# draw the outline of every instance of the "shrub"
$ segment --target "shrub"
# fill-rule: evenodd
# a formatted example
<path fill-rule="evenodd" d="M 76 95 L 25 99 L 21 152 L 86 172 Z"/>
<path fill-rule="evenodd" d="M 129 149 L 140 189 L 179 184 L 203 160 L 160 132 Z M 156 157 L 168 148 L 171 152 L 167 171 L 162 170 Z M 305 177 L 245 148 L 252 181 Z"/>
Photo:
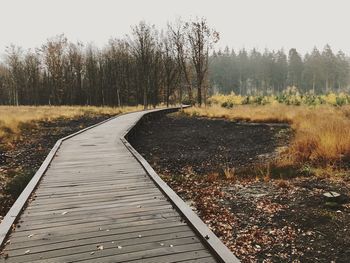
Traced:
<path fill-rule="evenodd" d="M 5 193 L 10 195 L 16 198 L 17 197 L 18 197 L 25 188 L 31 179 L 35 172 L 32 170 L 31 170 L 24 172 L 20 171 L 12 177 L 5 187 Z"/>

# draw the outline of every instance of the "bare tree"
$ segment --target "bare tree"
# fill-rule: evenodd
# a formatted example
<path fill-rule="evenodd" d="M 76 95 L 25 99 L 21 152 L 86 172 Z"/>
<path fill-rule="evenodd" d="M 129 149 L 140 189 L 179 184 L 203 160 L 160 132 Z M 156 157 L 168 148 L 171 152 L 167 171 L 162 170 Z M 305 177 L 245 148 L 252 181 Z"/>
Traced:
<path fill-rule="evenodd" d="M 45 64 L 48 74 L 49 81 L 50 85 L 50 93 L 49 104 L 61 105 L 64 102 L 62 101 L 64 94 L 64 58 L 66 50 L 67 44 L 67 39 L 64 35 L 60 35 L 48 40 L 46 44 L 42 46 L 42 50 Z"/>
<path fill-rule="evenodd" d="M 174 42 L 172 40 L 172 36 L 170 31 L 168 30 L 162 41 L 163 43 L 163 59 L 165 78 L 166 96 L 165 98 L 167 107 L 169 107 L 169 101 L 170 95 L 175 88 L 176 81 L 177 81 L 180 69 L 177 62 L 175 46 Z"/>
<path fill-rule="evenodd" d="M 202 93 L 206 77 L 207 77 L 208 68 L 209 50 L 212 49 L 214 43 L 216 43 L 219 39 L 219 33 L 211 29 L 210 29 L 205 18 L 201 18 L 194 21 L 189 22 L 185 24 L 185 27 L 191 51 L 192 62 L 195 69 L 196 74 L 197 90 L 197 100 L 200 107 L 202 103 Z"/>
<path fill-rule="evenodd" d="M 175 24 L 168 24 L 168 29 L 170 33 L 172 41 L 174 44 L 178 66 L 181 70 L 183 82 L 187 89 L 189 100 L 191 102 L 193 101 L 192 78 L 192 70 L 190 66 L 189 61 L 190 53 L 188 48 L 185 30 L 185 23 L 180 19 L 178 19 Z M 182 100 L 182 88 L 180 85 L 180 104 Z"/>
<path fill-rule="evenodd" d="M 99 91 L 101 91 L 100 84 L 102 84 L 98 81 L 99 75 L 99 71 L 98 58 L 100 51 L 95 47 L 90 44 L 89 44 L 85 52 L 85 74 L 84 83 L 86 94 L 87 92 L 86 99 L 86 104 L 91 105 L 102 105 L 101 100 L 101 95 Z"/>
<path fill-rule="evenodd" d="M 30 50 L 25 54 L 24 61 L 24 70 L 25 78 L 24 76 L 25 82 L 25 92 L 24 90 L 25 98 L 20 102 L 23 104 L 36 105 L 40 104 L 40 100 L 41 78 L 41 63 L 40 58 L 38 53 Z"/>
<path fill-rule="evenodd" d="M 9 77 L 9 72 L 8 68 L 4 64 L 0 63 L 0 104 L 9 104 L 10 101 L 9 96 L 10 96 L 8 88 L 8 82 L 10 78 Z"/>
<path fill-rule="evenodd" d="M 148 105 L 148 95 L 150 88 L 150 76 L 152 61 L 155 52 L 156 44 L 156 37 L 157 33 L 155 29 L 154 25 L 148 25 L 143 21 L 133 28 L 133 33 L 134 39 L 131 43 L 133 54 L 135 57 L 136 62 L 140 80 L 139 82 L 142 86 L 143 96 L 143 103 L 145 110 Z"/>
<path fill-rule="evenodd" d="M 64 60 L 64 77 L 66 89 L 65 99 L 64 101 L 69 104 L 82 104 L 85 100 L 85 95 L 83 91 L 83 81 L 85 68 L 84 67 L 85 63 L 84 59 L 84 53 L 83 49 L 84 45 L 79 42 L 77 44 L 71 43 L 68 44 L 66 57 Z"/>
<path fill-rule="evenodd" d="M 10 78 L 8 83 L 10 86 L 9 90 L 10 94 L 10 104 L 16 105 L 18 106 L 19 104 L 20 90 L 22 87 L 23 82 L 24 84 L 23 63 L 23 51 L 21 48 L 14 45 L 10 45 L 10 46 L 6 48 L 6 62 L 8 66 L 9 72 L 9 76 Z"/>

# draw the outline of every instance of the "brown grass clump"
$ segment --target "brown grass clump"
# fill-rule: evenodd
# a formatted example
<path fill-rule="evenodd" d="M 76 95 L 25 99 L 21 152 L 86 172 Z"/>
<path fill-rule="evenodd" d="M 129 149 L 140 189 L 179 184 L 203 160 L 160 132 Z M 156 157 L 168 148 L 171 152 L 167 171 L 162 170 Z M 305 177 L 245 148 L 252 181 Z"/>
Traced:
<path fill-rule="evenodd" d="M 350 161 L 350 118 L 346 116 L 347 109 L 327 108 L 316 109 L 304 116 L 298 116 L 293 122 L 293 127 L 296 131 L 296 135 L 290 149 L 296 162 L 309 162 L 319 164 L 323 164 L 335 165 Z"/>
<path fill-rule="evenodd" d="M 236 179 L 236 174 L 235 169 L 234 167 L 230 168 L 231 167 L 226 167 L 223 171 L 224 178 L 227 180 L 235 181 Z"/>
<path fill-rule="evenodd" d="M 266 122 L 285 122 L 290 123 L 294 117 L 298 113 L 293 111 L 288 110 L 290 106 L 279 104 L 275 105 L 238 105 L 231 109 L 224 108 L 220 106 L 215 105 L 208 107 L 204 107 L 200 108 L 196 107 L 185 109 L 185 113 L 192 116 L 196 116 L 214 118 L 223 118 L 238 121 Z"/>
<path fill-rule="evenodd" d="M 114 115 L 119 114 L 125 112 L 133 111 L 142 109 L 142 107 L 125 107 L 121 108 L 111 107 L 103 107 L 81 106 L 0 106 L 0 138 L 8 138 L 19 133 L 22 125 L 31 125 L 32 122 L 39 121 L 50 121 L 58 118 L 62 118 L 71 119 L 86 115 Z"/>
<path fill-rule="evenodd" d="M 300 166 L 306 163 L 319 166 L 333 166 L 342 167 L 350 164 L 350 106 L 336 107 L 328 105 L 323 105 L 311 107 L 307 106 L 292 106 L 277 104 L 269 105 L 238 105 L 231 109 L 214 106 L 202 108 L 191 108 L 184 110 L 188 115 L 215 118 L 224 118 L 237 121 L 266 122 L 285 122 L 290 123 L 295 135 L 291 143 L 288 151 L 284 153 L 285 157 L 283 162 L 289 162 Z"/>

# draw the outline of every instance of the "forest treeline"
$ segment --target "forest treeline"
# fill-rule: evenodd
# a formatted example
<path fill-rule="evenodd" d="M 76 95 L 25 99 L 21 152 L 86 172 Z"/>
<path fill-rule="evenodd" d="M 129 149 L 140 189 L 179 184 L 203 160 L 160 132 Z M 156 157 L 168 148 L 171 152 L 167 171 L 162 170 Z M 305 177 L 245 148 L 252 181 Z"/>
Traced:
<path fill-rule="evenodd" d="M 200 105 L 209 88 L 208 73 L 209 55 L 213 46 L 219 39 L 218 33 L 209 27 L 205 18 L 197 18 L 187 22 L 180 19 L 173 23 L 169 23 L 166 29 L 160 31 L 153 25 L 142 22 L 132 28 L 132 35 L 117 39 L 110 39 L 107 45 L 101 49 L 91 44 L 73 43 L 68 41 L 63 34 L 50 39 L 40 47 L 33 50 L 24 51 L 20 47 L 12 45 L 7 48 L 4 61 L 0 66 L 0 104 L 21 105 L 110 105 L 117 106 L 141 104 L 146 105 L 156 105 L 163 102 L 167 104 L 181 101 L 185 95 L 191 101 L 196 100 Z"/>
<path fill-rule="evenodd" d="M 168 24 L 166 29 L 159 30 L 153 25 L 142 22 L 132 28 L 131 34 L 121 38 L 113 38 L 101 49 L 92 44 L 72 43 L 63 35 L 55 36 L 38 48 L 25 50 L 18 46 L 12 45 L 6 48 L 4 57 L 0 63 L 0 104 L 11 105 L 101 105 L 117 106 L 142 104 L 146 106 L 151 105 L 176 103 L 181 102 L 204 104 L 208 96 L 214 92 L 228 93 L 232 92 L 243 95 L 272 94 L 279 93 L 289 86 L 295 86 L 302 92 L 326 93 L 330 91 L 340 91 L 349 88 L 349 60 L 342 51 L 334 54 L 328 44 L 322 52 L 316 49 L 302 57 L 295 49 L 291 49 L 287 55 L 282 49 L 276 52 L 267 50 L 262 53 L 255 49 L 249 52 L 243 49 L 236 53 L 227 48 L 223 51 L 213 52 L 214 46 L 219 39 L 219 33 L 210 27 L 204 17 L 188 21 L 179 20 Z"/>
<path fill-rule="evenodd" d="M 325 94 L 331 92 L 335 92 L 348 91 L 350 82 L 350 73 L 349 58 L 341 51 L 334 53 L 329 45 L 326 45 L 321 52 L 315 47 L 311 52 L 303 56 L 294 48 L 289 50 L 287 55 L 283 49 L 276 51 L 271 51 L 267 49 L 262 53 L 255 49 L 248 51 L 243 49 L 236 52 L 227 48 L 223 51 L 214 52 L 211 59 L 210 70 L 210 79 L 214 89 L 222 93 L 233 93 L 243 95 L 256 95 L 279 94 L 288 87 L 295 87 L 302 93 Z"/>

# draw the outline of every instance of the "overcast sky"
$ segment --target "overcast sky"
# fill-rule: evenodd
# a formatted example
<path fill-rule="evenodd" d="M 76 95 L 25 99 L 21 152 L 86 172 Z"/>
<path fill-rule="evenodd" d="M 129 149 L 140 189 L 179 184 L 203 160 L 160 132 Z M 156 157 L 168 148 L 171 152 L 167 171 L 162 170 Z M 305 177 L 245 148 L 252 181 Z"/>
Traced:
<path fill-rule="evenodd" d="M 211 26 L 220 32 L 221 39 L 218 45 L 223 47 L 227 45 L 236 49 L 244 47 L 248 49 L 255 47 L 261 50 L 265 48 L 278 49 L 282 47 L 286 50 L 293 47 L 302 53 L 309 51 L 315 46 L 322 49 L 327 42 L 335 51 L 342 49 L 345 53 L 350 54 L 350 1 L 342 0 L 201 0 L 74 0 L 0 0 L 0 53 L 4 52 L 6 46 L 12 43 L 26 48 L 37 47 L 44 43 L 48 37 L 63 33 L 72 41 L 93 42 L 100 47 L 104 45 L 110 37 L 121 37 L 131 32 L 130 27 L 142 20 L 155 24 L 158 28 L 165 27 L 167 21 L 174 21 L 179 15 L 184 19 L 197 16 L 205 16 Z"/>

